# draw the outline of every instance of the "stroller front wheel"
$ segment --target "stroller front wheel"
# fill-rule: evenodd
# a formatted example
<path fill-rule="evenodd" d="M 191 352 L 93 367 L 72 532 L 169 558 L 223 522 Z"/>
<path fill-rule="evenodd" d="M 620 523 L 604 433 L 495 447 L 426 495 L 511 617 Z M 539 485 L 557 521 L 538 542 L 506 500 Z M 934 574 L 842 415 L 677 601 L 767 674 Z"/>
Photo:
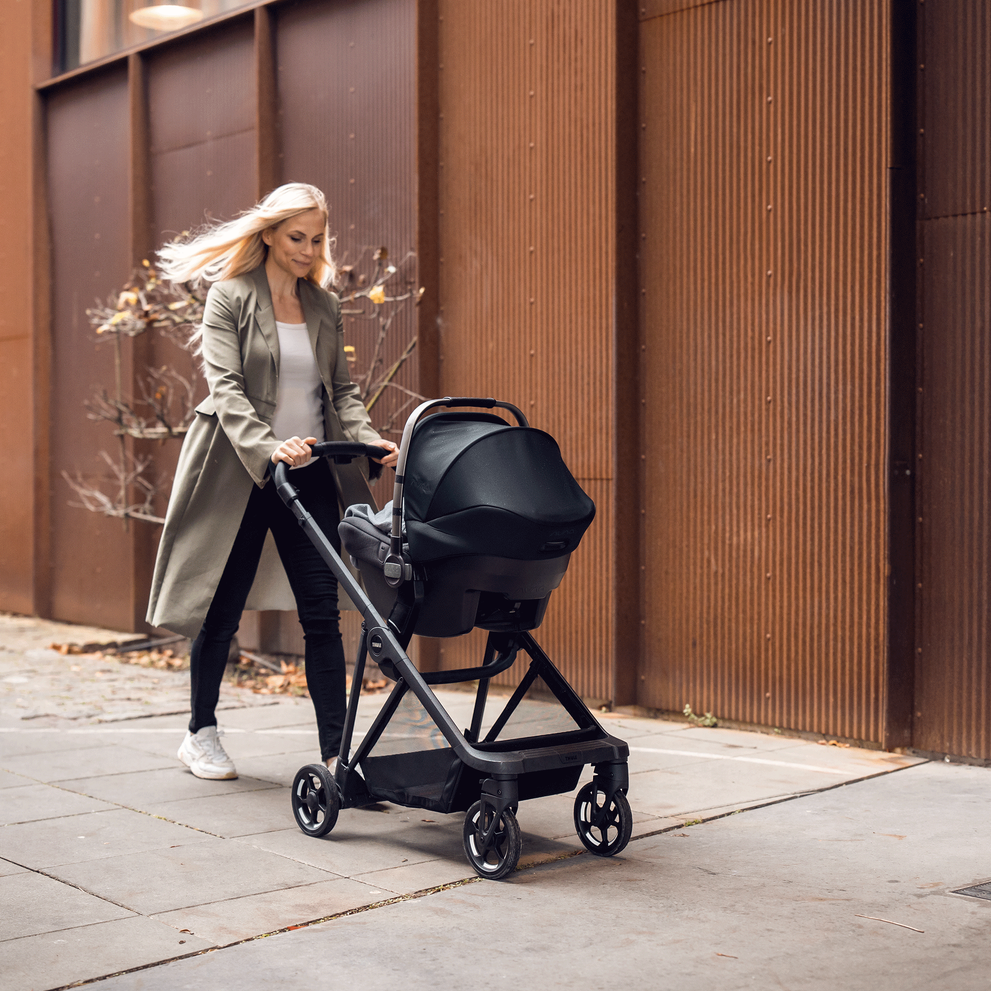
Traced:
<path fill-rule="evenodd" d="M 322 837 L 331 831 L 336 823 L 340 809 L 340 796 L 335 779 L 327 767 L 322 764 L 311 764 L 303 767 L 296 773 L 291 792 L 293 814 L 299 828 L 308 835 L 315 837 Z"/>
<path fill-rule="evenodd" d="M 631 838 L 633 822 L 631 807 L 625 793 L 618 791 L 607 801 L 605 791 L 594 782 L 589 782 L 577 794 L 574 809 L 574 820 L 578 837 L 589 852 L 599 856 L 612 856 L 623 850 Z"/>
<path fill-rule="evenodd" d="M 473 804 L 466 814 L 463 832 L 463 842 L 466 855 L 479 877 L 498 880 L 510 874 L 517 866 L 522 850 L 522 836 L 516 815 L 508 808 L 498 814 L 493 807 L 486 802 L 479 801 Z"/>

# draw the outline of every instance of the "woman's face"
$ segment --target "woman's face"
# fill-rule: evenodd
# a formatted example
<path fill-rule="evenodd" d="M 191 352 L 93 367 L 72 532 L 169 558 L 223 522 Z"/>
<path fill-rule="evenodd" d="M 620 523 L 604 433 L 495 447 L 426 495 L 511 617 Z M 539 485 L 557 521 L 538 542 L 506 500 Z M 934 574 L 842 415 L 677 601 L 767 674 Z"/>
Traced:
<path fill-rule="evenodd" d="M 322 212 L 315 208 L 284 221 L 276 227 L 262 232 L 262 238 L 269 248 L 267 264 L 273 264 L 280 270 L 295 278 L 302 278 L 307 275 L 321 251 L 325 235 L 326 220 Z"/>

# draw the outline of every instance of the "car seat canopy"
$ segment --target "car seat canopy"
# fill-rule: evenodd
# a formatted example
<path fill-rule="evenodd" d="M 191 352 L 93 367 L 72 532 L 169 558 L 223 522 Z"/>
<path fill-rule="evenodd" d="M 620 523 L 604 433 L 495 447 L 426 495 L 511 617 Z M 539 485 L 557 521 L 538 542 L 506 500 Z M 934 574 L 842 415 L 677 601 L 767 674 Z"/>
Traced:
<path fill-rule="evenodd" d="M 512 426 L 493 414 L 461 412 L 431 416 L 419 423 L 411 440 L 404 485 L 404 513 L 410 552 L 415 562 L 467 555 L 491 555 L 522 560 L 540 560 L 572 553 L 594 517 L 594 504 L 567 469 L 554 438 L 534 428 Z"/>

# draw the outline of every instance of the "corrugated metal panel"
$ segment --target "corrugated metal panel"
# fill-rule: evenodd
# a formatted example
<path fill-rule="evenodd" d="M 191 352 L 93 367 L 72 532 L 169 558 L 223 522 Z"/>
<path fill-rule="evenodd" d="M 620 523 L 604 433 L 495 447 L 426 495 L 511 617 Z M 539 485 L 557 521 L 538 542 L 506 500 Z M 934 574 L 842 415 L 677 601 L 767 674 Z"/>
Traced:
<path fill-rule="evenodd" d="M 191 230 L 212 219 L 226 220 L 255 203 L 254 152 L 255 99 L 252 20 L 247 18 L 222 29 L 209 30 L 147 55 L 149 169 L 151 177 L 151 218 L 150 243 L 156 247 L 182 231 Z M 168 366 L 189 377 L 194 365 L 190 356 L 157 334 L 143 343 L 151 367 Z M 155 465 L 163 484 L 158 510 L 164 516 L 180 443 L 169 442 L 154 449 Z M 200 378 L 197 399 L 206 395 L 206 383 Z"/>
<path fill-rule="evenodd" d="M 372 274 L 371 248 L 387 246 L 392 262 L 415 279 L 415 258 L 406 258 L 415 248 L 416 175 L 415 130 L 416 6 L 414 0 L 369 0 L 361 3 L 309 3 L 275 10 L 282 155 L 281 181 L 309 181 L 325 191 L 330 205 L 330 227 L 338 239 L 337 254 L 340 261 L 352 263 L 364 253 L 363 272 Z M 407 302 L 390 325 L 379 369 L 389 369 L 416 333 L 416 309 Z M 359 317 L 346 318 L 345 331 L 349 342 L 357 348 L 358 368 L 366 369 L 379 335 L 378 322 Z M 373 420 L 380 429 L 391 424 L 400 434 L 406 413 L 399 413 L 411 397 L 391 388 L 373 412 Z M 407 361 L 395 381 L 398 386 L 417 391 L 416 360 Z M 386 502 L 392 493 L 381 491 L 375 497 Z"/>
<path fill-rule="evenodd" d="M 35 473 L 36 446 L 24 441 L 34 433 L 35 405 L 45 395 L 34 387 L 34 354 L 41 353 L 32 336 L 33 304 L 29 288 L 32 284 L 32 250 L 37 250 L 32 233 L 33 182 L 32 169 L 38 167 L 33 154 L 33 104 L 27 89 L 31 65 L 32 13 L 29 5 L 13 5 L 5 11 L 4 31 L 0 38 L 0 125 L 4 138 L 0 145 L 0 209 L 6 234 L 0 247 L 0 297 L 5 301 L 0 312 L 0 449 L 5 467 L 0 489 L 0 609 L 30 614 L 35 608 L 33 545 L 35 525 L 44 525 L 45 513 L 35 511 L 31 496 Z"/>
<path fill-rule="evenodd" d="M 982 212 L 991 207 L 991 129 L 988 118 L 991 106 L 991 7 L 983 0 L 932 0 L 921 6 L 920 27 L 922 38 L 919 76 L 924 188 L 923 214 L 926 219 Z"/>
<path fill-rule="evenodd" d="M 118 446 L 110 425 L 96 426 L 87 419 L 83 404 L 100 388 L 114 389 L 113 347 L 108 342 L 98 346 L 84 311 L 120 286 L 129 273 L 128 242 L 128 93 L 124 68 L 92 77 L 51 95 L 48 102 L 48 173 L 52 255 L 53 307 L 52 311 L 51 528 L 52 618 L 120 629 L 131 628 L 133 607 L 129 569 L 118 564 L 131 558 L 130 540 L 121 523 L 69 505 L 77 500 L 60 473 L 79 470 L 113 491 L 113 478 L 97 456 L 102 449 L 114 455 Z"/>
<path fill-rule="evenodd" d="M 880 740 L 885 617 L 885 351 L 888 5 L 880 2 L 833 3 L 739 2 L 705 6 L 642 22 L 642 175 L 644 400 L 646 547 L 644 705 L 675 711 L 687 703 L 726 718 Z"/>
<path fill-rule="evenodd" d="M 987 344 L 991 325 L 991 88 L 991 12 L 983 2 L 927 3 L 920 19 L 924 69 L 920 73 L 921 143 L 925 203 L 922 230 L 922 277 L 920 433 L 919 560 L 917 701 L 913 743 L 921 749 L 991 759 L 991 478 L 991 358 Z"/>
<path fill-rule="evenodd" d="M 440 4 L 440 241 L 442 390 L 447 394 L 492 395 L 517 403 L 537 426 L 555 435 L 574 474 L 596 501 L 600 515 L 551 605 L 539 638 L 583 695 L 610 698 L 613 589 L 606 528 L 611 517 L 612 301 L 613 244 L 614 42 L 613 4 L 585 0 L 513 0 L 493 5 L 443 0 Z M 445 666 L 469 659 L 462 644 L 449 641 L 442 652 Z"/>
<path fill-rule="evenodd" d="M 212 219 L 229 219 L 254 204 L 254 160 L 255 89 L 253 75 L 253 22 L 248 18 L 220 29 L 203 31 L 179 44 L 162 48 L 147 58 L 147 75 L 153 197 L 153 244 Z"/>

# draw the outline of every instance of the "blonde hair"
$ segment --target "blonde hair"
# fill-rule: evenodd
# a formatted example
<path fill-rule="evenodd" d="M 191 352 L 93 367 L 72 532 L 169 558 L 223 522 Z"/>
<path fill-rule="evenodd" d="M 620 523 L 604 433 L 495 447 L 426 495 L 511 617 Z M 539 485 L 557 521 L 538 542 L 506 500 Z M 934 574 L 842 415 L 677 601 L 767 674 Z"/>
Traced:
<path fill-rule="evenodd" d="M 328 214 L 327 204 L 323 193 L 312 185 L 294 182 L 283 185 L 268 193 L 260 202 L 231 221 L 207 225 L 162 247 L 157 253 L 159 278 L 172 283 L 210 283 L 232 278 L 252 270 L 266 261 L 268 249 L 262 238 L 263 232 L 277 227 L 286 220 L 317 208 L 322 212 L 326 229 Z M 324 240 L 306 279 L 322 287 L 333 286 L 337 277 L 337 268 L 331 253 L 335 241 L 325 232 Z"/>

